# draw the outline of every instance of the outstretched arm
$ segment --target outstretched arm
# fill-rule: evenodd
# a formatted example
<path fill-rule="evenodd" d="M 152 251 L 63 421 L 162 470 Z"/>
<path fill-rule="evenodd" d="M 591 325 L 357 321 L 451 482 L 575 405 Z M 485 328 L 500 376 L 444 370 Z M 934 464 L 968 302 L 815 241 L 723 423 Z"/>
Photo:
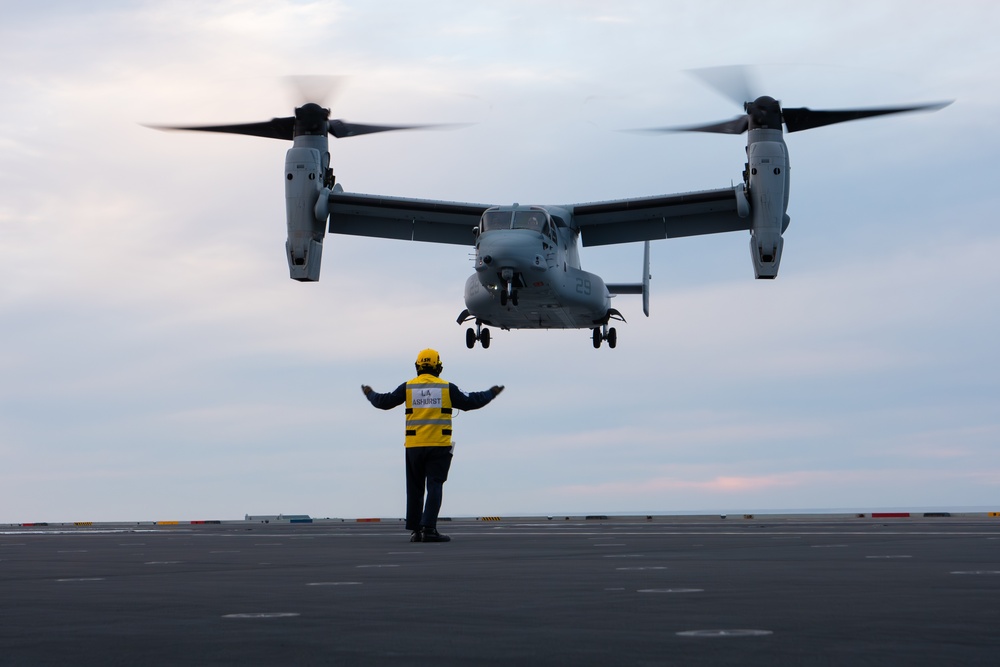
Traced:
<path fill-rule="evenodd" d="M 372 405 L 378 409 L 388 410 L 398 406 L 404 403 L 406 398 L 406 383 L 400 385 L 392 392 L 383 394 L 375 391 L 368 385 L 362 385 L 361 390 Z"/>
<path fill-rule="evenodd" d="M 468 411 L 478 409 L 488 404 L 505 389 L 503 385 L 495 385 L 488 390 L 466 394 L 460 390 L 455 384 L 450 384 L 449 390 L 452 404 L 454 408 Z"/>

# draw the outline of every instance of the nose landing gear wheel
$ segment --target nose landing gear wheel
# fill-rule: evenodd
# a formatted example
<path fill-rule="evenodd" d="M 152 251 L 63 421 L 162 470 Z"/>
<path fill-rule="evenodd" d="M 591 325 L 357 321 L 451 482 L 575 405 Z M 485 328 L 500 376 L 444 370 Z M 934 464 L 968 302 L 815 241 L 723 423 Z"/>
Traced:
<path fill-rule="evenodd" d="M 518 295 L 516 289 L 509 294 L 505 291 L 500 291 L 500 300 L 501 306 L 505 306 L 509 303 L 514 306 L 518 306 Z"/>

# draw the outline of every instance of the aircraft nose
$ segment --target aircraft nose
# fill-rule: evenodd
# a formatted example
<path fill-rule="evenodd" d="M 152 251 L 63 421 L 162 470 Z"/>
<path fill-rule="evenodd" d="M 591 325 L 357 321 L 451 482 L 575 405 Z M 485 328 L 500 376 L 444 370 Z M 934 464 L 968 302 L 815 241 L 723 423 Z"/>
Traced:
<path fill-rule="evenodd" d="M 532 234 L 522 234 L 515 230 L 501 232 L 495 237 L 481 239 L 478 252 L 477 269 L 484 270 L 488 268 L 498 269 L 503 268 L 510 268 L 520 271 L 530 267 L 539 268 L 540 263 L 544 268 L 544 262 L 539 262 L 540 255 L 537 240 Z"/>

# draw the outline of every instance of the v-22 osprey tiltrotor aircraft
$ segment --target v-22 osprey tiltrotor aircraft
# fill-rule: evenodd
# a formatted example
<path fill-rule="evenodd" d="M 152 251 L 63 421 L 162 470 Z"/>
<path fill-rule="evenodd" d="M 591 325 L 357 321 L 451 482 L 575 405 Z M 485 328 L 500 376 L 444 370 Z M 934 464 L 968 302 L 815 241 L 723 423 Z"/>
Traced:
<path fill-rule="evenodd" d="M 330 110 L 310 101 L 295 109 L 295 115 L 250 124 L 159 128 L 244 134 L 293 141 L 285 160 L 287 230 L 286 253 L 291 278 L 303 282 L 319 281 L 324 236 L 329 233 L 473 246 L 475 272 L 465 282 L 465 306 L 457 323 L 474 322 L 466 331 L 467 347 L 490 347 L 490 326 L 506 329 L 591 328 L 594 347 L 617 345 L 617 330 L 609 322 L 625 320 L 610 300 L 616 294 L 642 294 L 644 314 L 649 315 L 649 240 L 749 230 L 753 270 L 757 279 L 775 279 L 781 259 L 784 232 L 788 226 L 789 160 L 781 123 L 793 132 L 861 118 L 941 107 L 945 104 L 828 111 L 781 107 L 776 99 L 763 95 L 749 101 L 749 94 L 743 97 L 744 113 L 729 121 L 698 126 L 652 130 L 748 134 L 743 181 L 733 188 L 590 203 L 555 205 L 498 205 L 452 202 L 350 193 L 335 181 L 330 165 L 329 134 L 337 138 L 429 126 L 365 125 L 330 118 Z M 642 282 L 615 285 L 581 268 L 579 245 L 585 246 L 645 242 Z"/>

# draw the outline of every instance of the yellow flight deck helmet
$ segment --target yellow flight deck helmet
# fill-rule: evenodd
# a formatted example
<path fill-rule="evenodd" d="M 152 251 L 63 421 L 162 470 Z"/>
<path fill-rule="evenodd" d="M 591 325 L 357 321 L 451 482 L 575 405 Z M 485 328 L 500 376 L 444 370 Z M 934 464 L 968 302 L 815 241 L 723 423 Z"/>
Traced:
<path fill-rule="evenodd" d="M 436 367 L 441 366 L 440 356 L 438 352 L 435 350 L 429 348 L 423 350 L 418 353 L 415 365 L 418 367 Z"/>

